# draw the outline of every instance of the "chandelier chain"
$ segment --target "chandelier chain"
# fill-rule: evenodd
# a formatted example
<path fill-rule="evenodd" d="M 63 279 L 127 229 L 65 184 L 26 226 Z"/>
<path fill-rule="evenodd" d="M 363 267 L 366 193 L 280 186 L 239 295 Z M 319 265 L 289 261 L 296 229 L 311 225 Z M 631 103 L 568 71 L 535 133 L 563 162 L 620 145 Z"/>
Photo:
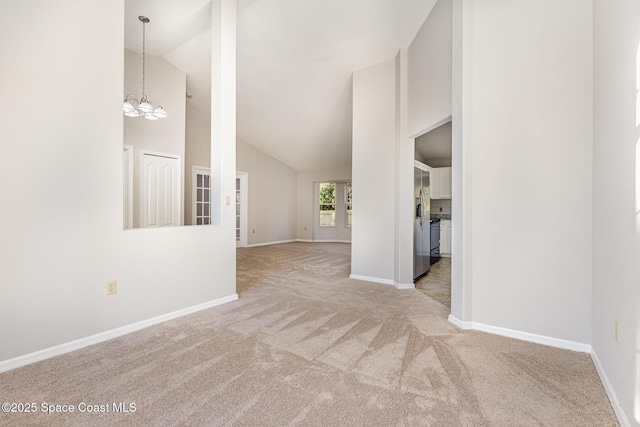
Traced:
<path fill-rule="evenodd" d="M 146 48 L 145 50 L 146 42 L 146 24 L 143 19 L 142 24 L 143 22 L 143 30 L 142 63 L 142 98 L 146 100 L 145 87 L 145 64 Z"/>

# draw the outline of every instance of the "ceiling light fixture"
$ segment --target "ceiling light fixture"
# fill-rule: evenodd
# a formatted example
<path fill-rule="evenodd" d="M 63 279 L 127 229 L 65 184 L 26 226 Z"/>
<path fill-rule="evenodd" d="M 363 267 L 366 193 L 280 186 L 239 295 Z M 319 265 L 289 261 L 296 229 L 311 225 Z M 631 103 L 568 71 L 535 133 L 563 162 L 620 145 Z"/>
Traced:
<path fill-rule="evenodd" d="M 146 41 L 146 31 L 145 24 L 150 22 L 148 18 L 144 16 L 139 16 L 139 20 L 141 21 L 143 26 L 142 49 L 142 97 L 139 101 L 134 95 L 130 94 L 126 95 L 124 100 L 123 107 L 124 115 L 130 117 L 143 117 L 149 120 L 156 120 L 167 117 L 167 115 L 160 102 L 157 100 L 148 101 L 145 91 L 145 65 L 146 51 L 145 47 Z"/>

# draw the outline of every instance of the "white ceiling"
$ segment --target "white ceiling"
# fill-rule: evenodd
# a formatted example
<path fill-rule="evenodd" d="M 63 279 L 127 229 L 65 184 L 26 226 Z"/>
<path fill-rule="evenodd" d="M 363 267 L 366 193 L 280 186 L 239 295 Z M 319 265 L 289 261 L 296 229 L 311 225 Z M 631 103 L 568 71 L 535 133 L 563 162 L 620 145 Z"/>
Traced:
<path fill-rule="evenodd" d="M 452 122 L 448 122 L 422 135 L 415 139 L 415 148 L 427 164 L 432 165 L 437 163 L 429 163 L 429 161 L 439 161 L 437 164 L 439 167 L 441 162 L 448 161 L 448 166 L 450 166 L 452 155 Z"/>
<path fill-rule="evenodd" d="M 351 163 L 352 71 L 393 58 L 400 48 L 407 47 L 433 7 L 435 0 L 238 0 L 237 45 L 237 136 L 297 170 L 311 170 L 337 167 Z M 208 114 L 210 50 L 210 0 L 126 0 L 125 27 L 125 48 L 140 52 L 141 48 L 141 24 L 137 16 L 145 14 L 151 21 L 147 26 L 147 53 L 162 56 L 187 73 L 187 91 L 194 94 L 188 105 Z"/>

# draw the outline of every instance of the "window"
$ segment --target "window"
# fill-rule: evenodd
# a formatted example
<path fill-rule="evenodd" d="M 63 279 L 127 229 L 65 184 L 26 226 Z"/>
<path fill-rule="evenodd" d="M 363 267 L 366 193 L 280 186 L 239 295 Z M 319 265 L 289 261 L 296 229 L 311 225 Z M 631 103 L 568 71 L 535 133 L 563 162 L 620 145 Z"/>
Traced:
<path fill-rule="evenodd" d="M 335 226 L 335 212 L 336 208 L 335 195 L 336 183 L 320 183 L 319 190 L 319 226 L 324 227 Z"/>
<path fill-rule="evenodd" d="M 193 212 L 193 224 L 198 225 L 205 225 L 211 223 L 211 218 L 210 211 L 211 207 L 210 186 L 210 170 L 206 168 L 193 166 L 193 180 L 194 186 L 193 203 L 194 207 Z"/>
<path fill-rule="evenodd" d="M 350 182 L 346 184 L 345 189 L 345 195 L 346 213 L 347 217 L 346 220 L 346 227 L 351 227 L 352 225 L 352 183 Z"/>

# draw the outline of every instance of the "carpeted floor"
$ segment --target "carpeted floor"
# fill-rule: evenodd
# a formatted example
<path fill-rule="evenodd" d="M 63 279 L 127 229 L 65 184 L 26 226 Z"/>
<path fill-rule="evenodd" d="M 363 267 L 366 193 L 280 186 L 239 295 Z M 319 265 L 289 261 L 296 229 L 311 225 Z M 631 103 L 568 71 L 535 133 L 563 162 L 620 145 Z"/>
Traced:
<path fill-rule="evenodd" d="M 39 410 L 36 414 L 0 413 L 0 425 L 130 425 L 153 426 L 185 425 L 292 426 L 614 426 L 618 425 L 589 355 L 537 345 L 477 332 L 461 331 L 447 321 L 448 308 L 416 290 L 397 291 L 393 287 L 349 279 L 350 245 L 294 243 L 238 250 L 238 301 L 190 315 L 75 352 L 0 374 L 0 395 L 3 402 L 36 402 Z M 42 414 L 40 402 L 76 405 L 76 413 Z M 109 404 L 109 413 L 78 413 L 79 403 Z M 135 412 L 114 413 L 112 403 L 135 404 Z"/>

